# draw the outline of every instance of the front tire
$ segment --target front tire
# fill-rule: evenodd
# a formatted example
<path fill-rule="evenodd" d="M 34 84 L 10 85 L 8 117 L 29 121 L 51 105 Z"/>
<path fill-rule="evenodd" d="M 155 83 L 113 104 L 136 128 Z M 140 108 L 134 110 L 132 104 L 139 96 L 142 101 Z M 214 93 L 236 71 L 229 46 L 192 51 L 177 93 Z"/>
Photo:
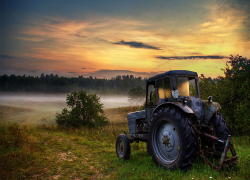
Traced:
<path fill-rule="evenodd" d="M 154 117 L 150 126 L 149 133 L 149 138 L 148 143 L 153 160 L 157 166 L 160 166 L 166 169 L 175 169 L 178 167 L 183 170 L 186 170 L 190 168 L 195 157 L 197 142 L 196 136 L 193 127 L 185 113 L 175 107 L 166 107 L 161 110 L 157 112 L 156 116 Z"/>
<path fill-rule="evenodd" d="M 131 151 L 129 137 L 128 139 L 127 135 L 123 134 L 121 134 L 117 137 L 116 142 L 116 153 L 118 158 L 126 160 L 130 158 L 130 153 Z"/>

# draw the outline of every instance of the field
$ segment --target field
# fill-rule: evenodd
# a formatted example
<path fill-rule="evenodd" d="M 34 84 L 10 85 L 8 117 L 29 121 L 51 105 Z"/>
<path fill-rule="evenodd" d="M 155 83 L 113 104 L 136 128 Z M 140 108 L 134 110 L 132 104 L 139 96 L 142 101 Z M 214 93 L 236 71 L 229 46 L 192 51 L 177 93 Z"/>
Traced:
<path fill-rule="evenodd" d="M 156 167 L 146 149 L 146 143 L 131 143 L 131 158 L 127 161 L 119 160 L 116 156 L 114 145 L 116 138 L 121 133 L 128 132 L 128 127 L 126 117 L 126 113 L 138 110 L 140 106 L 127 107 L 107 108 L 104 110 L 111 124 L 104 127 L 96 129 L 89 129 L 83 128 L 75 130 L 71 129 L 64 130 L 56 127 L 54 120 L 56 112 L 60 112 L 62 108 L 66 107 L 65 101 L 54 99 L 52 95 L 47 100 L 41 95 L 43 100 L 28 101 L 27 97 L 20 101 L 1 98 L 0 111 L 0 175 L 1 179 L 250 179 L 250 137 L 246 136 L 240 137 L 233 137 L 235 147 L 240 160 L 238 165 L 218 171 L 212 169 L 198 158 L 195 160 L 194 165 L 189 171 L 183 172 L 179 170 L 173 171 L 167 171 L 161 168 Z"/>

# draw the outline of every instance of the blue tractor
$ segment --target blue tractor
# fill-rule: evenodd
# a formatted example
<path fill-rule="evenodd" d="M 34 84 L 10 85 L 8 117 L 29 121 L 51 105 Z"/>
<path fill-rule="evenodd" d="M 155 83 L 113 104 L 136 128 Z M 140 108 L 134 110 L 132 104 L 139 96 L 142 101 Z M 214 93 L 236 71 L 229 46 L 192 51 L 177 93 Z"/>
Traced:
<path fill-rule="evenodd" d="M 209 165 L 213 168 L 220 170 L 223 166 L 237 165 L 238 159 L 230 135 L 230 131 L 224 118 L 218 110 L 222 107 L 217 103 L 212 101 L 212 97 L 210 95 L 207 100 L 200 100 L 199 82 L 197 72 L 182 70 L 173 70 L 155 76 L 150 78 L 146 81 L 146 101 L 145 110 L 127 114 L 129 130 L 129 134 L 120 134 L 116 140 L 116 153 L 118 158 L 126 160 L 130 158 L 130 143 L 142 141 L 147 143 L 147 150 L 155 164 L 166 169 L 174 169 L 178 168 L 185 170 L 190 168 L 195 158 L 199 156 Z M 210 159 L 217 159 L 218 164 L 214 165 Z M 230 150 L 232 155 L 228 157 L 228 150 Z"/>

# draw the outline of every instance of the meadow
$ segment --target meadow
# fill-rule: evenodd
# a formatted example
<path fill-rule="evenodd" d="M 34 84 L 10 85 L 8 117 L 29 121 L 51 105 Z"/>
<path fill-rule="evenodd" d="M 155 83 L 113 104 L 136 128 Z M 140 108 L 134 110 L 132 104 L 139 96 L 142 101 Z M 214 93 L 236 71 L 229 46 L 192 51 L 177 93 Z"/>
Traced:
<path fill-rule="evenodd" d="M 179 170 L 171 171 L 156 167 L 146 149 L 146 144 L 142 142 L 138 143 L 135 142 L 131 144 L 131 155 L 129 160 L 125 161 L 118 159 L 115 152 L 115 140 L 118 135 L 124 133 L 128 133 L 128 127 L 126 117 L 127 113 L 139 110 L 139 106 L 122 107 L 119 103 L 111 102 L 115 105 L 121 107 L 105 108 L 104 111 L 110 122 L 107 126 L 94 129 L 81 128 L 77 129 L 61 129 L 57 127 L 54 120 L 56 112 L 60 112 L 62 108 L 66 107 L 65 99 L 62 101 L 51 96 L 40 101 L 32 99 L 28 101 L 13 99 L 5 99 L 1 96 L 0 111 L 0 174 L 1 179 L 250 179 L 250 136 L 233 137 L 235 148 L 239 157 L 239 161 L 238 165 L 218 171 L 214 170 L 197 157 L 192 168 L 185 173 Z"/>

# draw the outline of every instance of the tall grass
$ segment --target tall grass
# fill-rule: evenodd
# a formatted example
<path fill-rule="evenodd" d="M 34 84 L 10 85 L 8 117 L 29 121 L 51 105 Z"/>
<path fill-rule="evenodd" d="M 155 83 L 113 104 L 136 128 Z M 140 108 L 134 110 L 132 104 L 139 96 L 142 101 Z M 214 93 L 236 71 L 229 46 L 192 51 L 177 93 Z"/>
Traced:
<path fill-rule="evenodd" d="M 198 158 L 194 161 L 194 165 L 189 171 L 184 173 L 179 170 L 173 171 L 167 171 L 164 169 L 156 167 L 151 157 L 147 152 L 145 143 L 137 143 L 135 142 L 131 144 L 131 156 L 129 160 L 125 161 L 118 159 L 115 152 L 115 141 L 117 136 L 122 133 L 128 133 L 128 126 L 126 118 L 127 113 L 135 111 L 140 107 L 128 107 L 124 108 L 105 109 L 106 114 L 111 122 L 106 126 L 93 129 L 86 128 L 72 129 L 61 129 L 54 125 L 44 125 L 34 126 L 14 124 L 0 124 L 0 141 L 1 145 L 0 154 L 0 166 L 1 170 L 0 175 L 4 179 L 96 179 L 100 178 L 107 179 L 250 179 L 250 137 L 248 136 L 233 138 L 235 147 L 240 160 L 238 165 L 229 168 L 225 168 L 219 172 L 213 169 Z"/>
<path fill-rule="evenodd" d="M 1 177 L 5 177 L 6 179 L 11 178 L 9 179 L 14 179 L 18 178 L 17 174 L 15 173 L 17 169 L 20 169 L 20 167 L 25 168 L 30 165 L 34 164 L 35 157 L 34 154 L 39 150 L 37 144 L 37 139 L 30 135 L 29 132 L 29 127 L 28 125 L 22 126 L 16 123 L 10 124 L 6 124 L 0 123 L 0 157 L 0 161 Z"/>

